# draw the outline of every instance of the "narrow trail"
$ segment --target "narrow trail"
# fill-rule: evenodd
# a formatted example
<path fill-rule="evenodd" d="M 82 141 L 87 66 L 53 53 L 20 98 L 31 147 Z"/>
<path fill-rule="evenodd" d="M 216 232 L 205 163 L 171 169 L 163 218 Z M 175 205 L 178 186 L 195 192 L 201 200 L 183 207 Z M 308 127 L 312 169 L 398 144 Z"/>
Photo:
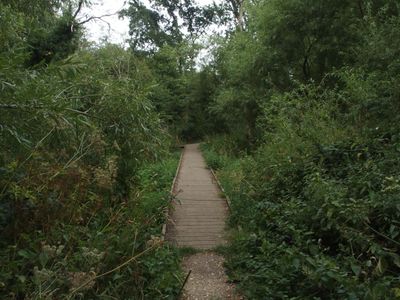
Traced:
<path fill-rule="evenodd" d="M 186 284 L 182 299 L 241 299 L 234 295 L 234 287 L 229 283 L 223 267 L 223 257 L 212 251 L 215 247 L 226 244 L 225 233 L 225 222 L 228 215 L 228 207 L 226 201 L 220 196 L 221 192 L 205 162 L 197 144 L 191 144 L 185 146 L 180 169 L 175 190 L 177 194 L 174 204 L 174 208 L 170 214 L 170 221 L 167 225 L 166 239 L 179 247 L 190 247 L 203 251 L 193 255 L 185 257 L 183 261 L 183 268 L 186 273 L 192 271 Z"/>

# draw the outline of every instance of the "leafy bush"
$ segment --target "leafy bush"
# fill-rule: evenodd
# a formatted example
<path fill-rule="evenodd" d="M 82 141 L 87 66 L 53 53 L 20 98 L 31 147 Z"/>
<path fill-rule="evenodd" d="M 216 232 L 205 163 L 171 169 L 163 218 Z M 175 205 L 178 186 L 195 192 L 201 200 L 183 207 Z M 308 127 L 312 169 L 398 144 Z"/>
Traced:
<path fill-rule="evenodd" d="M 308 297 L 315 299 L 394 299 L 398 293 L 400 260 L 398 239 L 400 231 L 397 220 L 400 216 L 398 181 L 398 136 L 390 134 L 390 138 L 382 138 L 381 130 L 358 129 L 354 114 L 338 115 L 341 103 L 333 100 L 339 93 L 310 86 L 281 96 L 277 95 L 265 108 L 268 119 L 259 123 L 265 126 L 265 141 L 252 155 L 234 159 L 225 158 L 218 160 L 217 156 L 224 150 L 220 140 L 205 146 L 207 156 L 224 164 L 218 174 L 232 202 L 231 224 L 238 229 L 227 255 L 231 278 L 235 280 L 248 298 L 301 299 Z M 348 96 L 346 88 L 343 93 Z M 302 96 L 306 91 L 307 97 Z"/>
<path fill-rule="evenodd" d="M 176 168 L 178 157 L 170 155 L 170 138 L 148 96 L 153 84 L 152 74 L 144 61 L 118 46 L 106 45 L 99 49 L 83 49 L 71 56 L 41 62 L 28 69 L 25 64 L 35 46 L 30 38 L 31 32 L 25 30 L 36 16 L 20 12 L 8 5 L 0 4 L 1 25 L 0 68 L 0 108 L 1 112 L 0 137 L 0 226 L 1 233 L 0 246 L 0 298 L 20 299 L 81 298 L 174 298 L 180 284 L 179 258 L 176 252 L 160 242 L 161 224 L 165 221 L 163 211 L 169 205 L 169 190 Z M 45 15 L 57 24 L 57 14 L 49 14 Z M 59 43 L 56 47 L 70 47 Z"/>
<path fill-rule="evenodd" d="M 400 246 L 399 133 L 399 80 L 400 6 L 394 1 L 366 1 L 362 3 L 329 1 L 273 1 L 250 2 L 245 8 L 248 18 L 245 30 L 234 32 L 220 44 L 215 61 L 219 82 L 210 107 L 221 115 L 230 129 L 229 138 L 217 137 L 204 146 L 207 162 L 219 168 L 218 175 L 232 203 L 231 225 L 237 229 L 227 253 L 227 265 L 231 276 L 248 299 L 400 299 Z"/>

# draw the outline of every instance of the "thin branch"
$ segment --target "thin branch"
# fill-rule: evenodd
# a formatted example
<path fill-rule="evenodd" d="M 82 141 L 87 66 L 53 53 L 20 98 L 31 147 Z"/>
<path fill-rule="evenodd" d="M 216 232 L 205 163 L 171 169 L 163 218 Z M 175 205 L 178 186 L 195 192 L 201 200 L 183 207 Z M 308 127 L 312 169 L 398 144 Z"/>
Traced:
<path fill-rule="evenodd" d="M 47 107 L 39 105 L 34 106 L 32 105 L 26 105 L 6 104 L 0 104 L 0 109 L 43 109 L 47 108 Z M 94 118 L 96 119 L 103 120 L 102 118 L 94 115 L 89 114 L 88 111 L 80 111 L 75 109 L 69 108 L 65 108 L 64 110 L 78 114 L 86 116 L 90 118 Z"/>
<path fill-rule="evenodd" d="M 372 227 L 366 222 L 363 223 L 370 228 L 373 232 L 386 239 L 394 243 L 399 246 L 400 246 L 400 243 L 395 240 L 394 240 L 386 235 L 378 231 Z"/>
<path fill-rule="evenodd" d="M 70 108 L 66 108 L 67 111 L 74 112 L 74 113 L 86 116 L 90 118 L 96 118 L 94 119 L 104 120 L 103 118 L 93 115 L 90 114 L 86 111 L 81 111 Z"/>
<path fill-rule="evenodd" d="M 0 109 L 40 109 L 44 108 L 43 106 L 39 106 L 25 105 L 7 104 L 0 104 Z"/>
<path fill-rule="evenodd" d="M 81 10 L 83 6 L 84 2 L 84 0 L 80 0 L 78 6 L 78 7 L 73 16 L 73 19 L 74 21 Z"/>
<path fill-rule="evenodd" d="M 27 158 L 20 164 L 17 166 L 19 167 L 14 170 L 13 176 L 16 174 L 17 170 L 21 168 L 33 155 L 34 153 L 41 145 L 53 132 L 56 128 L 54 127 L 35 145 L 35 146 Z M 0 195 L 3 195 L 10 184 L 12 182 L 10 181 L 4 185 L 4 187 L 1 192 Z"/>
<path fill-rule="evenodd" d="M 77 25 L 82 25 L 89 22 L 93 20 L 99 19 L 104 22 L 105 22 L 110 25 L 107 21 L 106 21 L 101 18 L 113 16 L 117 14 L 118 14 L 118 12 L 114 12 L 116 13 L 101 15 L 103 16 L 94 16 L 90 17 L 87 19 L 83 21 L 77 23 Z"/>
<path fill-rule="evenodd" d="M 105 276 L 114 272 L 122 268 L 146 253 L 161 245 L 161 242 L 158 242 L 151 247 L 132 257 L 123 263 L 113 269 L 101 274 L 96 276 L 93 278 L 92 278 L 73 290 L 72 290 L 69 298 L 71 298 L 73 294 L 77 293 L 76 292 L 84 287 L 91 282 L 101 277 Z"/>
<path fill-rule="evenodd" d="M 189 271 L 179 291 L 178 296 L 177 298 L 179 299 L 186 284 L 191 274 L 192 270 L 189 270 Z"/>
<path fill-rule="evenodd" d="M 358 6 L 360 13 L 362 19 L 364 19 L 365 14 L 364 11 L 362 1 L 358 1 Z"/>

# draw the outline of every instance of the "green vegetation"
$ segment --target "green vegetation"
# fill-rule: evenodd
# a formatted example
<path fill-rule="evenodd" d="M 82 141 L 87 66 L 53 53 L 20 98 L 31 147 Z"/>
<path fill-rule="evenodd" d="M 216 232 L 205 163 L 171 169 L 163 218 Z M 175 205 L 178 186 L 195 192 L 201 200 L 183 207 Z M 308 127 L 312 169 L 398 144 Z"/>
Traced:
<path fill-rule="evenodd" d="M 248 299 L 400 299 L 400 266 L 399 111 L 399 83 L 400 7 L 396 1 L 273 1 L 246 3 L 247 20 L 246 30 L 233 32 L 219 47 L 214 64 L 220 83 L 211 102 L 210 111 L 217 112 L 224 122 L 225 135 L 211 139 L 203 148 L 208 164 L 216 170 L 232 202 L 231 226 L 236 229 L 227 253 L 227 266 L 231 277 Z"/>
<path fill-rule="evenodd" d="M 229 275 L 247 299 L 400 299 L 400 106 L 400 6 L 397 0 L 338 1 L 334 0 L 229 0 L 203 7 L 192 1 L 132 1 L 121 14 L 130 19 L 130 49 L 109 44 L 91 45 L 84 36 L 80 10 L 91 1 L 75 0 L 4 0 L 0 5 L 0 297 L 12 299 L 171 299 L 177 296 L 183 279 L 179 266 L 180 257 L 190 250 L 175 250 L 160 242 L 161 224 L 166 220 L 163 212 L 169 203 L 169 190 L 178 160 L 174 148 L 180 141 L 207 140 L 203 148 L 208 164 L 215 169 L 232 202 L 232 242 L 225 250 Z M 200 67 L 197 58 L 202 48 L 198 42 L 210 24 L 223 25 L 226 33 L 211 38 L 210 59 Z"/>
<path fill-rule="evenodd" d="M 163 299 L 174 297 L 181 286 L 179 258 L 175 251 L 160 241 L 161 226 L 165 219 L 163 211 L 169 204 L 169 191 L 179 157 L 172 152 L 172 141 L 150 98 L 156 79 L 145 60 L 117 46 L 105 45 L 99 48 L 89 48 L 81 38 L 79 23 L 73 19 L 73 7 L 47 1 L 38 1 L 33 10 L 16 1 L 0 4 L 0 108 L 1 112 L 0 131 L 1 152 L 0 157 L 0 229 L 2 233 L 0 241 L 0 298 L 21 299 L 108 298 L 129 299 L 151 298 Z M 64 26 L 68 38 L 60 35 L 60 26 Z M 42 5 L 49 10 L 42 11 Z M 62 15 L 55 12 L 62 9 Z"/>

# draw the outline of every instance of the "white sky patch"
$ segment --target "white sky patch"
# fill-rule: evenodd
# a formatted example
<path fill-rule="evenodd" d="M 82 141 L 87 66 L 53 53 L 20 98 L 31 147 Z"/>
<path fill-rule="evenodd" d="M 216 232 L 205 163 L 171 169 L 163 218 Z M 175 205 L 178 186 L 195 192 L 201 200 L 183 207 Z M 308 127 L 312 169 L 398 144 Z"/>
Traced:
<path fill-rule="evenodd" d="M 100 19 L 95 19 L 85 24 L 87 32 L 86 36 L 89 41 L 97 43 L 100 43 L 105 40 L 109 42 L 122 45 L 127 47 L 127 41 L 129 38 L 129 18 L 119 18 L 118 13 L 121 9 L 125 8 L 129 5 L 127 0 L 94 0 L 91 7 L 83 9 L 82 13 L 80 15 L 80 19 L 84 20 L 90 17 L 98 17 L 110 14 L 114 14 L 111 16 L 107 16 Z M 207 5 L 212 4 L 214 0 L 197 0 L 196 2 L 201 5 Z M 223 0 L 215 0 L 215 2 L 219 3 Z M 145 3 L 148 1 L 142 1 Z"/>

